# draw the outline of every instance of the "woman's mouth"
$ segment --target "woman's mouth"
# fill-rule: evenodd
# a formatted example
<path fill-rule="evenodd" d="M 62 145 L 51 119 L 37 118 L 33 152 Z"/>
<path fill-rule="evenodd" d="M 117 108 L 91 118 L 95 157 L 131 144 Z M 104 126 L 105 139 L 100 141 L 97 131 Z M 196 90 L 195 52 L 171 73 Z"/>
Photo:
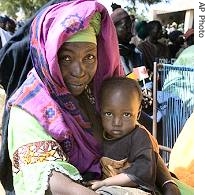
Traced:
<path fill-rule="evenodd" d="M 85 85 L 83 84 L 69 84 L 70 87 L 75 89 L 79 89 L 85 87 Z"/>

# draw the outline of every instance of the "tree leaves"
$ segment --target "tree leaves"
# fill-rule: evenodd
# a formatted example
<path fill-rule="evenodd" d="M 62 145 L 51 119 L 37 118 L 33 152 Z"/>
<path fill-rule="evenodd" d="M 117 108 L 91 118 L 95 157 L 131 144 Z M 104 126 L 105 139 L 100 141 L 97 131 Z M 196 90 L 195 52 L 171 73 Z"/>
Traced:
<path fill-rule="evenodd" d="M 25 18 L 29 18 L 31 16 L 41 7 L 50 0 L 5 0 L 0 0 L 0 12 L 4 13 L 9 16 L 15 19 L 17 18 L 17 14 L 22 8 L 23 13 L 25 14 Z"/>
<path fill-rule="evenodd" d="M 22 9 L 25 15 L 25 18 L 28 18 L 33 15 L 36 11 L 46 3 L 50 1 L 48 0 L 0 0 L 0 12 L 7 14 L 9 16 L 10 16 L 15 19 L 17 18 L 17 13 Z M 136 9 L 135 7 L 137 2 L 144 4 L 150 5 L 162 2 L 167 2 L 170 0 L 126 0 L 133 6 L 132 9 Z M 112 0 L 113 2 L 115 1 L 113 0 Z"/>

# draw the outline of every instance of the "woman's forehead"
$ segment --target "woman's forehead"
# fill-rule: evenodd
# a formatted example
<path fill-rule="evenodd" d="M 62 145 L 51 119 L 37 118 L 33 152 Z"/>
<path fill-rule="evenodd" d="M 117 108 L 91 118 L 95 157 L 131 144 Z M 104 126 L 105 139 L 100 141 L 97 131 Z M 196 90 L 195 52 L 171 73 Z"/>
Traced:
<path fill-rule="evenodd" d="M 89 42 L 66 42 L 61 46 L 60 50 L 62 51 L 64 50 L 73 51 L 83 50 L 85 51 L 94 50 L 98 47 L 97 46 L 95 43 Z"/>

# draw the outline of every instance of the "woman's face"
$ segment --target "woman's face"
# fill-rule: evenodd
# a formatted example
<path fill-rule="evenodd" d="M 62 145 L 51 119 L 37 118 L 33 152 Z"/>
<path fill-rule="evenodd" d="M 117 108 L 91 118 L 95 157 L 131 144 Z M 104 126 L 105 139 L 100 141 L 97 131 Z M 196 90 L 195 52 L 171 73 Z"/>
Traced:
<path fill-rule="evenodd" d="M 58 60 L 60 67 L 60 68 L 65 84 L 70 92 L 75 96 L 80 95 L 83 91 L 85 89 L 86 85 L 90 83 L 90 82 L 94 76 L 97 68 L 97 48 L 96 44 L 88 42 L 65 42 L 61 47 L 58 52 Z"/>

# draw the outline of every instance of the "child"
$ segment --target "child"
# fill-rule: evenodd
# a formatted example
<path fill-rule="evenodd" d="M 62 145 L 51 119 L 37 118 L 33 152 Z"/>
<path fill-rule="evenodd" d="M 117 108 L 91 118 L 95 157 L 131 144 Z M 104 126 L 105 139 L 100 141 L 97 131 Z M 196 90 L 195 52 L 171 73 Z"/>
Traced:
<path fill-rule="evenodd" d="M 138 82 L 132 79 L 124 77 L 116 77 L 105 80 L 101 88 L 101 117 L 104 130 L 103 134 L 104 142 L 103 148 L 104 154 L 101 159 L 101 163 L 104 176 L 105 179 L 101 181 L 93 181 L 91 188 L 95 190 L 103 186 L 117 186 L 136 187 L 148 193 L 144 194 L 154 194 L 155 187 L 157 160 L 157 150 L 153 138 L 151 138 L 151 134 L 140 125 L 137 125 L 137 120 L 140 115 L 141 109 L 142 93 Z"/>

